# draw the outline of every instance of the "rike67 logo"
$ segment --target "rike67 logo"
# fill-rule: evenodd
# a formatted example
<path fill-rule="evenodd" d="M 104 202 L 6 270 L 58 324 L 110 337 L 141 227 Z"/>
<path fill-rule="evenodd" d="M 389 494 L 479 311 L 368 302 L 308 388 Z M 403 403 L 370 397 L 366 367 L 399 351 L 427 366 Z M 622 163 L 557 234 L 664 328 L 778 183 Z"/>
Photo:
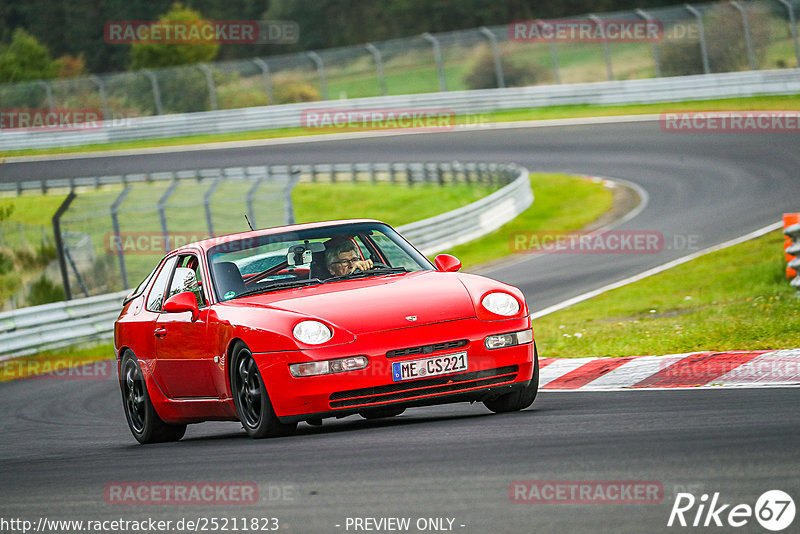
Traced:
<path fill-rule="evenodd" d="M 719 527 L 726 526 L 737 528 L 750 524 L 754 518 L 763 528 L 774 532 L 783 531 L 793 523 L 796 512 L 795 504 L 791 496 L 782 490 L 771 490 L 762 494 L 756 501 L 754 506 L 744 503 L 734 505 L 721 501 L 719 492 L 715 492 L 709 500 L 709 494 L 702 494 L 698 500 L 692 493 L 677 493 L 668 521 L 667 526 L 696 527 Z"/>

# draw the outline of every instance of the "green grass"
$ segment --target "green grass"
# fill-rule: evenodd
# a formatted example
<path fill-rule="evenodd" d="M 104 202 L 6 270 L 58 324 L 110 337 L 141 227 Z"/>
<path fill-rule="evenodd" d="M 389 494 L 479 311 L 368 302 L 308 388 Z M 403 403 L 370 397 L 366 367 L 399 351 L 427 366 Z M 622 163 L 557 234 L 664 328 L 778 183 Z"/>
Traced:
<path fill-rule="evenodd" d="M 6 220 L 7 222 L 50 227 L 52 217 L 64 199 L 65 195 L 54 195 L 26 194 L 21 196 L 10 198 L 0 198 L 0 211 L 7 206 L 14 206 L 10 216 Z"/>
<path fill-rule="evenodd" d="M 412 51 L 385 65 L 385 81 L 388 95 L 413 94 L 439 91 L 438 72 L 431 53 L 426 47 Z M 608 77 L 603 49 L 599 43 L 559 43 L 558 48 L 558 63 L 562 83 L 576 83 L 606 81 Z M 337 99 L 342 93 L 349 98 L 380 96 L 379 84 L 373 64 L 370 60 L 352 63 L 356 68 L 329 68 L 328 79 L 329 98 Z M 657 76 L 651 45 L 647 43 L 610 43 L 609 50 L 611 57 L 613 76 L 615 80 L 651 78 Z M 550 46 L 546 43 L 528 43 L 506 42 L 501 47 L 506 54 L 505 62 L 520 65 L 537 66 L 542 75 L 538 83 L 554 83 L 553 60 Z M 444 49 L 445 74 L 448 91 L 469 90 L 464 80 L 469 73 L 479 49 L 474 47 L 453 47 Z M 767 47 L 761 68 L 766 69 L 791 67 L 796 65 L 791 38 L 775 36 Z M 780 33 L 785 23 L 777 24 Z"/>
<path fill-rule="evenodd" d="M 612 192 L 595 181 L 562 174 L 532 174 L 530 178 L 535 200 L 531 206 L 517 217 L 492 233 L 447 251 L 460 259 L 465 271 L 487 262 L 505 257 L 512 253 L 511 244 L 515 234 L 537 231 L 567 231 L 580 229 L 598 218 L 612 207 Z"/>
<path fill-rule="evenodd" d="M 412 187 L 398 184 L 305 183 L 297 185 L 293 193 L 295 215 L 298 222 L 364 217 L 379 219 L 396 226 L 416 221 L 464 206 L 488 195 L 494 189 L 487 186 L 467 185 L 416 185 Z M 121 187 L 109 186 L 99 190 L 79 193 L 61 223 L 64 230 L 90 236 L 96 262 L 90 278 L 95 292 L 107 293 L 124 289 L 119 281 L 117 256 L 109 254 L 111 229 L 109 208 L 121 191 Z M 123 236 L 160 235 L 161 230 L 154 200 L 160 198 L 169 184 L 163 183 L 135 184 L 121 206 L 120 227 Z M 206 237 L 208 233 L 201 201 L 206 188 L 186 181 L 180 183 L 166 209 L 169 231 L 190 241 Z M 246 230 L 243 214 L 246 210 L 244 196 L 252 184 L 241 182 L 224 182 L 212 197 L 212 211 L 215 233 L 219 235 Z M 45 227 L 50 235 L 50 218 L 64 198 L 63 194 L 31 195 L 2 199 L 4 205 L 14 205 L 12 220 Z M 144 278 L 163 255 L 163 251 L 158 245 L 125 254 L 129 286 Z M 254 203 L 257 228 L 283 224 L 282 211 L 273 212 L 275 198 L 265 198 Z M 39 275 L 39 271 L 27 273 L 25 277 L 14 271 L 0 275 L 0 301 L 7 299 L 27 281 Z M 542 181 L 541 205 L 544 210 L 549 204 L 574 202 L 558 188 L 547 188 L 547 181 Z M 567 191 L 572 183 L 580 189 L 582 181 L 562 175 L 559 182 Z M 496 247 L 488 253 L 499 255 L 509 254 L 508 248 Z M 262 185 L 258 194 L 269 193 L 267 185 Z M 579 211 L 576 198 L 574 211 Z"/>
<path fill-rule="evenodd" d="M 303 184 L 295 188 L 293 198 L 298 222 L 369 216 L 397 226 L 442 213 L 470 203 L 489 194 L 493 189 L 483 186 L 450 185 L 443 187 L 428 185 L 409 186 L 385 184 Z M 531 174 L 531 183 L 536 195 L 535 204 L 516 219 L 491 234 L 450 251 L 460 256 L 467 270 L 479 263 L 503 257 L 511 253 L 508 244 L 513 232 L 548 229 L 559 230 L 577 229 L 601 215 L 611 206 L 611 193 L 599 183 L 563 174 Z M 36 369 L 46 369 L 44 362 L 60 366 L 67 361 L 75 365 L 111 357 L 114 349 L 109 343 L 42 353 L 23 359 L 22 364 L 10 362 L 0 365 L 0 381 L 21 377 Z M 31 209 L 25 216 L 28 223 L 42 224 L 51 217 L 47 209 L 38 209 L 37 198 L 47 200 L 40 205 L 51 204 L 56 207 L 64 197 L 60 195 L 19 197 L 13 200 L 20 211 Z M 162 255 L 157 252 L 151 255 L 128 255 L 126 259 L 132 282 L 144 277 Z M 85 203 L 83 208 L 94 213 L 104 213 L 110 200 L 118 196 L 118 189 L 108 189 L 81 195 Z M 144 185 L 130 193 L 143 199 L 157 197 L 164 185 Z M 184 226 L 199 216 L 192 210 L 176 211 Z M 142 221 L 134 225 L 137 231 L 158 230 L 153 221 L 146 223 Z M 103 229 L 91 230 L 92 224 L 87 222 L 87 232 L 94 232 L 93 241 L 102 243 Z M 170 220 L 170 228 L 180 228 L 174 220 Z M 100 248 L 96 254 L 106 254 Z"/>
<path fill-rule="evenodd" d="M 464 115 L 457 118 L 456 124 L 490 124 L 496 122 L 623 115 L 654 114 L 665 112 L 688 111 L 765 110 L 800 110 L 800 95 L 789 95 L 785 96 L 759 96 L 755 97 L 691 101 L 675 103 L 617 105 L 611 106 L 587 105 L 555 106 L 543 108 L 514 109 L 476 115 Z M 143 148 L 174 146 L 208 143 L 255 140 L 303 136 L 332 133 L 330 129 L 283 128 L 277 129 L 232 133 L 163 138 L 69 147 L 0 151 L 0 165 L 4 157 L 57 154 L 80 152 L 97 152 Z M 355 131 L 349 128 L 341 131 L 346 132 Z"/>
<path fill-rule="evenodd" d="M 325 220 L 367 217 L 377 219 L 394 226 L 410 223 L 449 211 L 476 201 L 488 195 L 494 189 L 484 186 L 450 185 L 445 186 L 431 185 L 409 186 L 386 184 L 298 184 L 293 193 L 297 222 L 312 222 Z"/>
<path fill-rule="evenodd" d="M 757 239 L 707 255 L 659 274 L 535 320 L 535 332 L 540 355 L 547 357 L 611 357 L 681 353 L 704 350 L 721 351 L 796 348 L 800 347 L 800 298 L 784 277 L 783 236 L 779 230 Z"/>
<path fill-rule="evenodd" d="M 373 218 L 398 226 L 443 213 L 466 205 L 488 195 L 494 188 L 475 185 L 417 185 L 413 187 L 398 184 L 302 183 L 295 187 L 293 198 L 296 220 L 302 222 L 363 217 Z M 609 194 L 601 187 L 566 175 L 544 175 L 531 178 L 537 197 L 536 207 L 528 210 L 516 223 L 520 229 L 528 228 L 533 221 L 555 220 L 560 213 L 562 218 L 577 217 L 577 224 L 582 225 L 609 208 L 610 202 L 593 203 L 595 208 L 585 211 L 582 203 L 587 199 L 581 194 L 590 189 L 600 195 Z M 121 187 L 107 187 L 100 190 L 80 193 L 65 216 L 62 225 L 63 229 L 91 236 L 95 257 L 108 259 L 108 268 L 118 269 L 116 257 L 110 257 L 107 249 L 110 227 L 109 207 L 121 191 Z M 136 236 L 143 232 L 158 235 L 161 230 L 153 200 L 163 195 L 168 183 L 135 184 L 122 206 L 120 228 L 122 233 Z M 205 188 L 183 181 L 171 198 L 180 200 L 180 204 L 168 203 L 166 212 L 170 232 L 202 239 L 208 234 L 205 218 L 200 204 Z M 217 235 L 245 230 L 245 221 L 241 215 L 245 210 L 244 196 L 251 184 L 240 182 L 225 182 L 212 197 L 212 211 Z M 64 199 L 64 195 L 32 195 L 3 199 L 3 203 L 15 205 L 12 219 L 49 228 L 51 216 Z M 136 254 L 126 254 L 125 259 L 130 285 L 144 278 L 164 253 L 160 250 L 137 250 Z M 472 253 L 465 250 L 465 266 L 509 254 L 499 231 L 478 242 L 480 250 Z M 256 225 L 262 227 L 282 224 L 282 220 L 270 220 L 270 201 L 256 204 Z M 13 272 L 0 279 L 0 297 L 6 298 L 24 282 Z M 122 289 L 111 281 L 105 289 L 109 292 Z M 100 272 L 94 280 L 95 286 L 102 281 Z M 579 196 L 567 194 L 575 190 Z"/>
<path fill-rule="evenodd" d="M 543 357 L 615 357 L 636 355 L 681 353 L 703 350 L 748 350 L 794 348 L 800 347 L 800 300 L 784 276 L 783 237 L 779 230 L 757 239 L 707 255 L 636 283 L 612 291 L 536 320 L 535 331 L 540 353 Z M 600 206 L 607 201 L 608 191 L 597 185 L 560 175 L 535 175 L 532 180 L 537 196 L 536 202 L 545 216 L 526 212 L 494 234 L 450 251 L 464 259 L 467 266 L 474 260 L 493 256 L 492 250 L 508 251 L 509 235 L 516 231 L 569 229 L 577 224 L 572 210 L 582 211 L 588 201 L 600 211 Z M 86 362 L 110 358 L 114 354 L 110 343 L 40 354 L 29 358 L 35 361 L 55 361 Z M 36 364 L 4 364 L 0 369 L 0 381 L 17 377 L 21 370 L 36 368 Z M 572 206 L 559 203 L 557 194 L 568 185 L 575 201 Z"/>
<path fill-rule="evenodd" d="M 594 357 L 681 353 L 703 350 L 748 350 L 794 348 L 800 347 L 800 298 L 785 278 L 782 252 L 783 236 L 777 231 L 763 237 L 707 255 L 644 280 L 615 290 L 536 320 L 534 324 L 540 355 L 544 357 Z M 113 357 L 113 345 L 106 343 L 43 353 L 15 361 L 0 363 L 0 382 L 23 376 L 32 369 L 44 369 L 47 364 L 60 366 L 66 361 L 75 365 Z"/>

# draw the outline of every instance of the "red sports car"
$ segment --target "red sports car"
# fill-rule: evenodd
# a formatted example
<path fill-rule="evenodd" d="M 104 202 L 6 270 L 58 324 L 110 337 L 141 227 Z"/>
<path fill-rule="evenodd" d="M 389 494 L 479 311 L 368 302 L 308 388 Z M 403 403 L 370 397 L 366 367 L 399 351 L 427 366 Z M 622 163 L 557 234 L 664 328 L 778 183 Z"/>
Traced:
<path fill-rule="evenodd" d="M 252 438 L 289 434 L 301 420 L 317 426 L 326 418 L 359 414 L 367 419 L 400 415 L 407 407 L 480 400 L 494 413 L 524 409 L 534 401 L 538 387 L 538 361 L 527 304 L 519 289 L 481 276 L 459 273 L 460 262 L 450 255 L 437 255 L 434 265 L 391 227 L 375 220 L 352 220 L 285 226 L 208 239 L 172 250 L 128 298 L 115 325 L 115 345 L 124 410 L 132 433 L 140 443 L 181 439 L 189 423 L 213 420 L 238 420 Z"/>

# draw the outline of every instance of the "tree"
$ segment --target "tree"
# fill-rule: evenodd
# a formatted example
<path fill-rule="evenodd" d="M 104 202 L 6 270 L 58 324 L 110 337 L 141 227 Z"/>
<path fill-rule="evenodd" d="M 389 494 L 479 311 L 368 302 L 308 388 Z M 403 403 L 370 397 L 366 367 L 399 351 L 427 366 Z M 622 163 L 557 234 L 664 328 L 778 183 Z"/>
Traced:
<path fill-rule="evenodd" d="M 211 61 L 215 58 L 219 48 L 219 43 L 187 44 L 143 43 L 131 45 L 131 69 L 136 70 L 150 68 L 160 68 Z M 170 10 L 159 18 L 159 22 L 198 22 L 204 20 L 200 13 L 179 3 L 175 3 Z"/>
<path fill-rule="evenodd" d="M 14 32 L 10 45 L 0 47 L 0 83 L 21 82 L 33 80 L 50 79 L 56 77 L 58 70 L 58 64 L 52 60 L 46 47 L 39 43 L 37 39 L 21 28 L 17 28 Z"/>

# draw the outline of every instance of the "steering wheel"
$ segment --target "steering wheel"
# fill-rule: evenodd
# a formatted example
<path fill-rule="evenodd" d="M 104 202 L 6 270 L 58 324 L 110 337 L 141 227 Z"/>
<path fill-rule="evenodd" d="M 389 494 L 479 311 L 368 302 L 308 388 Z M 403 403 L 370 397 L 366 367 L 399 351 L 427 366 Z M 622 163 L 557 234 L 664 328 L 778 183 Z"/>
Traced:
<path fill-rule="evenodd" d="M 344 275 L 343 276 L 345 277 L 353 275 L 359 273 L 364 272 L 366 272 L 361 269 L 357 267 L 351 272 Z M 380 268 L 391 268 L 386 265 L 382 263 L 378 262 L 373 262 L 373 268 L 377 267 Z"/>

